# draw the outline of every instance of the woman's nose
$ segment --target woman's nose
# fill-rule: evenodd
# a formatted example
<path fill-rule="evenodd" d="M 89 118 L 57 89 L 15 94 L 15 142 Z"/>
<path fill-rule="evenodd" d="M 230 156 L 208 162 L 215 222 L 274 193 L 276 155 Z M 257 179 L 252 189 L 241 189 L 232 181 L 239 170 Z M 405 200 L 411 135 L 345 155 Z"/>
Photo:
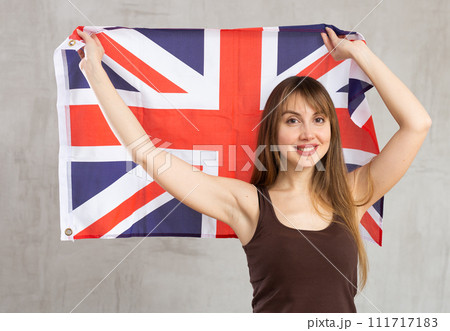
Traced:
<path fill-rule="evenodd" d="M 303 140 L 310 140 L 314 138 L 314 134 L 312 129 L 310 125 L 308 124 L 304 124 L 302 127 L 301 133 L 300 134 L 300 138 Z"/>

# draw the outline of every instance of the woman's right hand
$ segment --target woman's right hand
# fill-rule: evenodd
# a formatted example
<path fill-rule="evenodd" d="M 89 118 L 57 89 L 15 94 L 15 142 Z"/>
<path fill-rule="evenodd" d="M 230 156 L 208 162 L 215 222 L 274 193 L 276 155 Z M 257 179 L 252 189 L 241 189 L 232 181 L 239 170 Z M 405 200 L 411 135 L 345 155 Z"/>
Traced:
<path fill-rule="evenodd" d="M 90 71 L 95 67 L 99 65 L 101 66 L 101 61 L 103 56 L 105 52 L 103 47 L 98 37 L 94 34 L 91 35 L 78 29 L 77 30 L 78 35 L 82 38 L 86 45 L 77 52 L 81 58 L 79 65 L 81 71 L 86 74 L 86 71 Z"/>
<path fill-rule="evenodd" d="M 322 38 L 327 49 L 335 61 L 341 61 L 349 58 L 353 58 L 354 54 L 362 47 L 367 47 L 364 41 L 360 40 L 351 41 L 347 39 L 345 35 L 338 36 L 332 28 L 326 27 L 326 33 L 321 33 Z"/>

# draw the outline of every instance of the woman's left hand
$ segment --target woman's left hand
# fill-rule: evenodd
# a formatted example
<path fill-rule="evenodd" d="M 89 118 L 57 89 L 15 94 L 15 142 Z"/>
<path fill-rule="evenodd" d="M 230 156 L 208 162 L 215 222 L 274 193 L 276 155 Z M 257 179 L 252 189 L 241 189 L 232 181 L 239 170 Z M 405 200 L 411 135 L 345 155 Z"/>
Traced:
<path fill-rule="evenodd" d="M 360 47 L 365 47 L 366 45 L 362 40 L 358 40 L 352 41 L 346 39 L 345 35 L 337 36 L 334 30 L 326 26 L 327 33 L 321 33 L 321 35 L 325 45 L 335 61 L 341 61 L 353 57 L 354 52 Z"/>

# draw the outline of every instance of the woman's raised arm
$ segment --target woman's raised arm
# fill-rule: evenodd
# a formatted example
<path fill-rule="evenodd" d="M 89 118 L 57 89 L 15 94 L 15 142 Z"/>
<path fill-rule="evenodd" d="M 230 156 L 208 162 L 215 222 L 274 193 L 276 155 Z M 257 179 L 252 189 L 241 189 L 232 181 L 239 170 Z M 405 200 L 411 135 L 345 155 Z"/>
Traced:
<path fill-rule="evenodd" d="M 392 188 L 406 172 L 417 154 L 431 126 L 431 119 L 424 107 L 414 95 L 400 80 L 367 46 L 363 41 L 350 41 L 338 37 L 332 29 L 327 28 L 328 35 L 322 34 L 324 42 L 334 59 L 338 61 L 348 58 L 352 58 L 368 76 L 379 93 L 386 106 L 399 126 L 398 130 L 391 138 L 379 154 L 373 158 L 371 162 L 353 171 L 349 177 L 350 184 L 353 188 L 354 197 L 359 201 L 367 192 L 369 169 L 374 182 L 374 190 L 372 198 L 360 209 L 360 215 Z"/>
<path fill-rule="evenodd" d="M 103 114 L 112 130 L 123 146 L 125 146 L 135 162 L 141 165 L 158 184 L 177 199 L 194 210 L 222 221 L 231 226 L 240 239 L 247 236 L 247 232 L 251 229 L 250 220 L 254 220 L 258 211 L 256 188 L 252 185 L 241 180 L 208 175 L 198 170 L 188 163 L 161 149 L 155 147 L 144 129 L 129 108 L 118 94 L 102 66 L 101 61 L 104 51 L 100 41 L 96 36 L 77 30 L 78 34 L 85 42 L 84 52 L 80 52 L 81 60 L 79 66 L 96 96 Z"/>

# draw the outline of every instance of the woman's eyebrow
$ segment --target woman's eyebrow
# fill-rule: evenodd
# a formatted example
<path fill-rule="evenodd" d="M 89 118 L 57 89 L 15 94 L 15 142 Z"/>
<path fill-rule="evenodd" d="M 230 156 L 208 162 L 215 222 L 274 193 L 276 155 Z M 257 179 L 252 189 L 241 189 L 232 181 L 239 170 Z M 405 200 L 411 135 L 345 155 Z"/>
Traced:
<path fill-rule="evenodd" d="M 280 115 L 283 116 L 286 114 L 290 113 L 296 115 L 300 117 L 301 117 L 303 116 L 299 113 L 292 110 L 286 110 Z M 317 112 L 316 110 L 313 115 L 319 114 L 318 110 Z"/>

